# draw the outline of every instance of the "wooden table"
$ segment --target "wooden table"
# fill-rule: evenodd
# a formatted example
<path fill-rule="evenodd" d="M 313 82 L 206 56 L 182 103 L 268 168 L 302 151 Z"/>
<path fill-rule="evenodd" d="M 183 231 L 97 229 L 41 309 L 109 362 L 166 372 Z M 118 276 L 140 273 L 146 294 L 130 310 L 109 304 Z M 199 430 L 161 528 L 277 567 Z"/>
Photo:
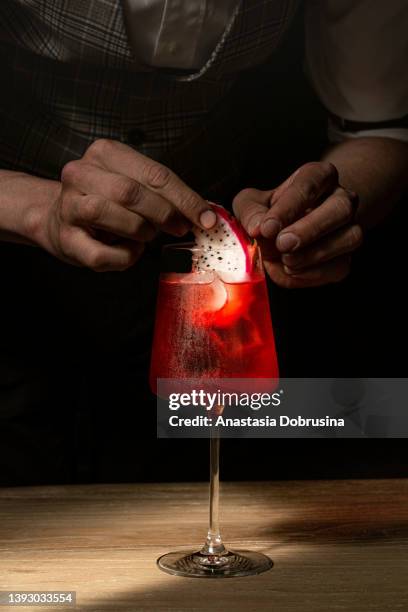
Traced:
<path fill-rule="evenodd" d="M 272 557 L 275 565 L 271 571 L 254 577 L 214 580 L 174 577 L 156 569 L 156 558 L 167 551 L 200 546 L 204 539 L 207 516 L 207 488 L 205 484 L 171 484 L 109 485 L 8 489 L 0 490 L 0 590 L 77 590 L 77 610 L 88 611 L 174 612 L 212 610 L 294 612 L 395 612 L 408 610 L 408 480 L 373 480 L 363 481 L 245 483 L 222 483 L 221 514 L 224 538 L 231 547 L 261 550 Z M 40 606 L 33 608 L 0 607 L 0 610 L 36 610 L 65 609 Z"/>

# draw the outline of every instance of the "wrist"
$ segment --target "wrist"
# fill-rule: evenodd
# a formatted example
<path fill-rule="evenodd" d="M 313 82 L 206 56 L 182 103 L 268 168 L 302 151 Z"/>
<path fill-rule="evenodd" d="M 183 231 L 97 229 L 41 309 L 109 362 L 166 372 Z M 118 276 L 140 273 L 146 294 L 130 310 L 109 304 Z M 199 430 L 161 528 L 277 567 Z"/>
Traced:
<path fill-rule="evenodd" d="M 389 138 L 367 137 L 346 140 L 333 146 L 324 154 L 323 159 L 334 164 L 338 170 L 341 184 L 348 189 L 354 191 L 359 195 L 360 203 L 357 220 L 366 230 L 379 223 L 389 214 L 408 186 L 407 174 L 406 170 L 408 161 L 408 143 Z"/>
<path fill-rule="evenodd" d="M 0 207 L 0 234 L 10 235 L 14 241 L 44 246 L 48 216 L 59 196 L 61 187 L 59 182 L 40 178 L 21 173 L 0 171 L 0 184 L 1 188 Z"/>
<path fill-rule="evenodd" d="M 47 237 L 50 214 L 55 206 L 61 191 L 61 186 L 59 182 L 53 181 L 47 181 L 47 184 L 42 185 L 38 185 L 35 193 L 29 202 L 26 203 L 25 209 L 21 219 L 21 235 L 27 240 L 34 244 L 47 248 Z"/>

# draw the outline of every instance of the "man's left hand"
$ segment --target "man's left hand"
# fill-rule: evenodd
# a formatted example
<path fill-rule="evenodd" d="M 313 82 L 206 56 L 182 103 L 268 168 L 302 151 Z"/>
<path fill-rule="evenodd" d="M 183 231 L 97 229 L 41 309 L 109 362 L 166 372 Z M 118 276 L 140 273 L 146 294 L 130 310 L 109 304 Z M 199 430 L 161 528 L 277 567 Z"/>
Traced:
<path fill-rule="evenodd" d="M 358 203 L 358 196 L 340 186 L 337 169 L 330 162 L 312 162 L 301 167 L 277 188 L 269 191 L 261 191 L 254 189 L 246 189 L 240 192 L 234 200 L 233 207 L 235 214 L 251 237 L 256 238 L 261 245 L 266 271 L 274 282 L 285 288 L 295 288 L 312 287 L 341 281 L 349 274 L 352 254 L 361 244 L 363 235 L 361 227 L 355 221 L 355 215 Z"/>

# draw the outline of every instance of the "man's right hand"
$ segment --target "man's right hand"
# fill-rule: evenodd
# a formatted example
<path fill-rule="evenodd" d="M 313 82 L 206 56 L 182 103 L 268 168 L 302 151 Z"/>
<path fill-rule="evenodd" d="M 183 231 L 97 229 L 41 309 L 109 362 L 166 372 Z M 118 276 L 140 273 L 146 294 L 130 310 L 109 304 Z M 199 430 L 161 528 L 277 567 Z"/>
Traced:
<path fill-rule="evenodd" d="M 69 162 L 63 169 L 61 179 L 62 188 L 55 204 L 44 208 L 41 220 L 33 226 L 31 239 L 62 260 L 75 265 L 85 266 L 97 271 L 123 270 L 133 265 L 143 252 L 144 244 L 154 238 L 159 230 L 180 237 L 188 232 L 192 224 L 207 229 L 216 224 L 216 217 L 206 201 L 191 189 L 168 168 L 144 156 L 122 143 L 108 140 L 96 140 L 80 160 Z"/>

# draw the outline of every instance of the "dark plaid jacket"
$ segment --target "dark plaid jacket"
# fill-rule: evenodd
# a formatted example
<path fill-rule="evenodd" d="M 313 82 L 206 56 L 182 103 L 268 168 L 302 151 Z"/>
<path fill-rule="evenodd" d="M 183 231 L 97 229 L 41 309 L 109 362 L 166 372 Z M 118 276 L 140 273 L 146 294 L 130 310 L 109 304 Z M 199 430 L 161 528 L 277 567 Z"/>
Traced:
<path fill-rule="evenodd" d="M 162 160 L 199 187 L 222 178 L 226 170 L 219 161 L 234 158 L 226 148 L 238 150 L 243 134 L 244 116 L 251 112 L 246 105 L 244 88 L 236 105 L 223 102 L 238 76 L 265 61 L 277 46 L 298 4 L 298 0 L 241 0 L 222 39 L 206 65 L 196 73 L 179 75 L 147 69 L 136 62 L 128 42 L 120 0 L 0 0 L 1 96 L 0 167 L 21 170 L 47 177 L 58 177 L 62 167 L 69 160 L 80 157 L 94 138 L 106 137 L 130 144 L 146 154 Z M 198 163 L 198 150 L 202 159 Z"/>

